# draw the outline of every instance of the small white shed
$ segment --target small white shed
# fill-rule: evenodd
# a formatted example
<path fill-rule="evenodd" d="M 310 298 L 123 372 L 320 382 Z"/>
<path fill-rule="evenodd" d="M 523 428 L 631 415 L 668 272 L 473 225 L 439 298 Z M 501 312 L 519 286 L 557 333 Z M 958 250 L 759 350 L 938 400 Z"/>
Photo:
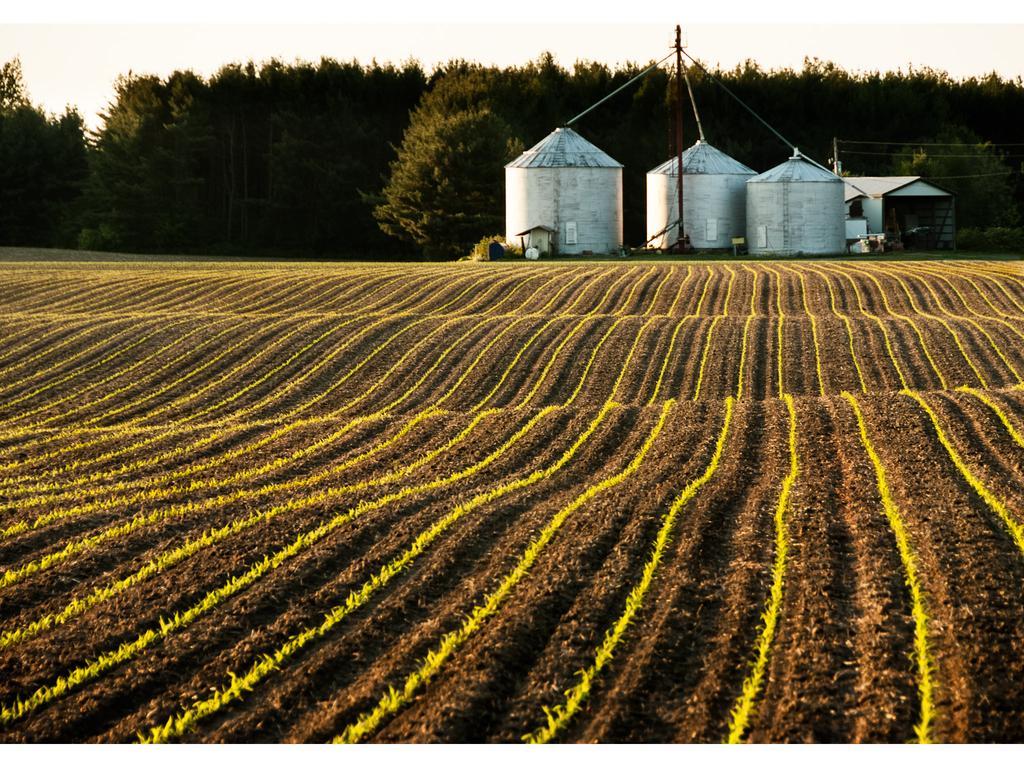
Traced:
<path fill-rule="evenodd" d="M 551 243 L 556 230 L 551 227 L 543 225 L 535 225 L 515 234 L 515 237 L 519 238 L 520 246 L 524 252 L 529 248 L 535 247 L 541 255 L 551 254 Z"/>

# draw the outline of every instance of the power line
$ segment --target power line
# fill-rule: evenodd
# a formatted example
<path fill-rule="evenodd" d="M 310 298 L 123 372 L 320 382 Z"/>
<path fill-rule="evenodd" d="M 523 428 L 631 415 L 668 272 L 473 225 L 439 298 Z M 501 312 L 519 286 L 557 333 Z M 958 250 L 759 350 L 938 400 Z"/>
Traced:
<path fill-rule="evenodd" d="M 797 153 L 797 147 L 789 141 L 749 106 L 720 80 L 705 68 L 702 64 L 683 49 L 682 53 L 692 62 L 707 76 L 718 85 L 754 117 L 760 122 L 793 151 Z M 828 168 L 801 151 L 799 156 L 831 174 L 835 174 L 833 170 Z"/>
<path fill-rule="evenodd" d="M 867 144 L 891 146 L 896 145 L 929 146 L 967 146 L 965 142 L 949 143 L 910 141 L 888 141 L 866 140 L 851 140 L 837 139 L 838 143 L 843 144 Z M 1024 146 L 1024 143 L 1005 143 L 981 142 L 986 146 L 996 147 L 1005 146 L 1011 147 Z"/>
<path fill-rule="evenodd" d="M 796 146 L 782 135 L 734 93 L 720 80 L 713 75 L 698 61 L 683 49 L 682 53 L 702 71 L 707 76 L 721 87 L 734 99 L 767 128 L 792 150 L 796 151 Z"/>
<path fill-rule="evenodd" d="M 1024 157 L 1024 153 L 993 154 L 985 153 L 974 153 L 972 154 L 937 154 L 930 156 L 937 159 L 944 158 L 991 158 L 995 159 Z M 880 152 L 857 150 L 843 150 L 842 154 L 866 155 L 892 157 L 913 157 L 918 153 L 908 152 Z"/>
<path fill-rule="evenodd" d="M 926 176 L 922 178 L 929 179 L 943 180 L 950 179 L 979 178 L 985 177 L 1000 176 L 1008 175 L 1014 173 L 1013 169 L 1004 171 L 982 174 L 959 175 L 949 176 Z"/>
<path fill-rule="evenodd" d="M 674 51 L 661 60 L 653 64 L 634 77 L 624 84 L 601 99 L 588 108 L 571 119 L 564 124 L 567 127 L 581 118 L 635 82 L 643 77 L 666 61 L 674 55 Z"/>

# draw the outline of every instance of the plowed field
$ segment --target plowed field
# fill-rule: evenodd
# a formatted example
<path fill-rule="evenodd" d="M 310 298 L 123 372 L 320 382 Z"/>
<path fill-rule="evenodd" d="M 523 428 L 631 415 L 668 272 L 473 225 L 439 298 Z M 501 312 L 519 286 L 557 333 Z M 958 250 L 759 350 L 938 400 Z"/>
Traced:
<path fill-rule="evenodd" d="M 0 741 L 657 741 L 1023 741 L 1024 723 L 1024 272 L 1019 262 L 804 262 L 759 263 L 354 265 L 171 263 L 7 263 L 0 268 Z"/>

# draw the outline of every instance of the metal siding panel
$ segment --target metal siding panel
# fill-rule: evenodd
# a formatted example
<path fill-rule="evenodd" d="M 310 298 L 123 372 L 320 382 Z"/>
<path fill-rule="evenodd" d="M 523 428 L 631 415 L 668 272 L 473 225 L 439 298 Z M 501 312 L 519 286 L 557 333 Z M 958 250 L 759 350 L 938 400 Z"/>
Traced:
<path fill-rule="evenodd" d="M 819 254 L 842 253 L 845 249 L 845 207 L 842 184 L 837 178 L 834 183 L 788 181 L 778 182 L 764 182 L 748 185 L 747 227 L 751 253 L 776 253 L 787 255 L 798 253 Z M 766 238 L 761 238 L 761 227 L 765 228 Z"/>
<path fill-rule="evenodd" d="M 561 253 L 575 254 L 588 250 L 598 253 L 612 252 L 622 244 L 622 205 L 621 182 L 622 173 L 620 168 L 540 168 L 520 169 L 530 177 L 544 178 L 544 184 L 531 185 L 529 195 L 539 197 L 538 206 L 547 205 L 551 218 L 550 226 L 562 235 L 565 221 L 575 221 L 577 225 L 577 241 L 575 245 L 561 242 L 564 238 L 559 237 L 556 246 Z"/>
<path fill-rule="evenodd" d="M 730 248 L 732 236 L 744 236 L 745 229 L 747 188 L 745 182 L 750 177 L 731 174 L 684 174 L 684 229 L 690 236 L 692 245 L 699 249 Z M 676 185 L 677 175 L 651 174 L 647 176 L 648 238 L 677 218 L 678 199 Z M 665 247 L 679 239 L 674 226 L 653 245 Z M 706 223 L 709 218 L 718 221 L 716 237 L 708 238 Z"/>

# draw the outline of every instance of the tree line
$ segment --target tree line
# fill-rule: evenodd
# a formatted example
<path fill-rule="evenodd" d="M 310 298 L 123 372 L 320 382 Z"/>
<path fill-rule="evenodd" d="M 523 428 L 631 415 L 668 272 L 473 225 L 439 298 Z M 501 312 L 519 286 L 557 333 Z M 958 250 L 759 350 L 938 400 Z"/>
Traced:
<path fill-rule="evenodd" d="M 427 74 L 418 63 L 361 65 L 355 62 L 231 64 L 207 79 L 185 70 L 163 77 L 129 73 L 116 80 L 114 97 L 93 134 L 72 107 L 61 115 L 48 115 L 30 103 L 17 59 L 0 69 L 0 244 L 74 247 L 95 250 L 365 258 L 458 258 L 482 237 L 504 231 L 504 163 L 646 68 L 645 64 L 608 65 L 583 61 L 568 69 L 546 54 L 526 65 L 500 68 L 455 60 Z M 829 63 L 808 59 L 801 70 L 764 70 L 751 60 L 728 71 L 688 69 L 708 142 L 760 172 L 787 158 L 790 150 L 748 112 L 716 79 L 806 154 L 829 163 L 837 136 L 844 171 L 856 175 L 921 175 L 957 192 L 961 227 L 1018 227 L 1024 216 L 1024 147 L 1018 143 L 1024 118 L 1024 83 L 995 76 L 957 80 L 932 69 L 851 74 Z M 573 127 L 624 165 L 624 231 L 627 244 L 641 244 L 645 236 L 645 173 L 674 154 L 672 122 L 676 86 L 667 69 L 657 69 L 576 123 Z M 696 139 L 696 125 L 687 103 L 684 110 L 684 145 Z"/>

